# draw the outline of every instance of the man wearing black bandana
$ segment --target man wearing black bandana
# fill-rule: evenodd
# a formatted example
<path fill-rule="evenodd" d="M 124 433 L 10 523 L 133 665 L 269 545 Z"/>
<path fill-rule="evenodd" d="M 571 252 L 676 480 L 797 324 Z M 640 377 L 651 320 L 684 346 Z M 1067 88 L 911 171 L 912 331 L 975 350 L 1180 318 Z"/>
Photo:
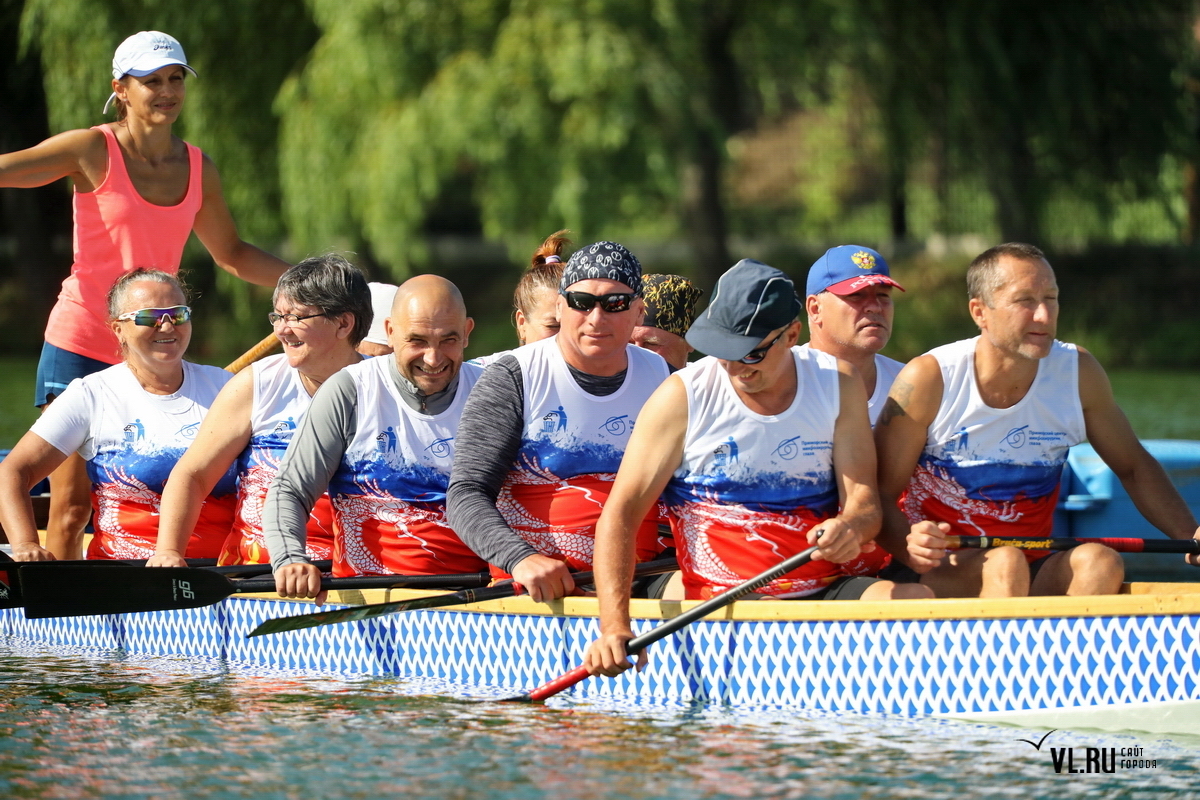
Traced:
<path fill-rule="evenodd" d="M 629 344 L 631 333 L 643 314 L 641 264 L 624 246 L 611 242 L 598 242 L 576 251 L 565 267 L 558 301 L 561 329 L 557 336 L 523 346 L 488 366 L 468 399 L 457 435 L 455 460 L 447 496 L 449 522 L 465 543 L 491 564 L 496 577 L 511 575 L 537 601 L 556 599 L 575 590 L 569 569 L 590 569 L 595 525 L 641 406 L 669 372 L 660 356 Z M 650 514 L 637 541 L 640 560 L 653 558 L 660 548 L 655 513 Z"/>

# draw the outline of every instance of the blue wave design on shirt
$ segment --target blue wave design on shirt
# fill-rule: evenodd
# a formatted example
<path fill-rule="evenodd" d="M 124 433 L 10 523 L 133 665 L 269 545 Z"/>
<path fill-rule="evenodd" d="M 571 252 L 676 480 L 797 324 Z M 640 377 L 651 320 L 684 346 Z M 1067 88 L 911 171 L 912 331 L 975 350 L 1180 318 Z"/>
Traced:
<path fill-rule="evenodd" d="M 615 473 L 619 468 L 624 449 L 619 450 L 611 445 L 592 442 L 584 442 L 568 447 L 561 447 L 544 438 L 529 441 L 525 441 L 518 452 L 514 469 L 539 474 L 549 474 L 562 479 L 567 479 L 586 474 Z"/>
<path fill-rule="evenodd" d="M 282 460 L 283 456 L 293 437 L 295 430 L 288 430 L 281 433 L 274 432 L 266 434 L 259 434 L 252 436 L 246 449 L 239 455 L 238 464 L 239 472 L 244 472 L 252 467 L 265 466 L 277 469 Z"/>
<path fill-rule="evenodd" d="M 663 493 L 669 506 L 701 501 L 727 505 L 739 505 L 751 510 L 778 513 L 792 513 L 799 509 L 808 509 L 820 516 L 834 516 L 838 507 L 838 492 L 832 473 L 812 473 L 801 477 L 780 472 L 747 474 L 749 470 L 738 470 L 734 475 L 722 472 L 706 475 L 692 474 L 682 479 L 673 476 Z"/>
<path fill-rule="evenodd" d="M 86 465 L 89 478 L 93 484 L 129 484 L 121 475 L 122 470 L 129 477 L 142 483 L 150 490 L 161 495 L 170 473 L 185 451 L 185 447 L 157 447 L 140 451 L 126 443 L 121 447 L 102 447 Z M 218 482 L 211 493 L 212 497 L 226 497 L 236 492 L 236 470 L 232 464 Z"/>
<path fill-rule="evenodd" d="M 1036 499 L 1049 496 L 1059 487 L 1064 463 L 1022 464 L 993 462 L 976 464 L 966 464 L 932 457 L 924 453 L 919 460 L 920 466 L 929 469 L 938 468 L 945 471 L 965 492 L 968 498 L 996 502 L 1012 501 L 1018 498 Z"/>
<path fill-rule="evenodd" d="M 450 475 L 420 464 L 391 465 L 383 461 L 362 459 L 350 462 L 344 460 L 330 480 L 329 491 L 331 496 L 360 496 L 387 497 L 409 503 L 445 504 Z"/>

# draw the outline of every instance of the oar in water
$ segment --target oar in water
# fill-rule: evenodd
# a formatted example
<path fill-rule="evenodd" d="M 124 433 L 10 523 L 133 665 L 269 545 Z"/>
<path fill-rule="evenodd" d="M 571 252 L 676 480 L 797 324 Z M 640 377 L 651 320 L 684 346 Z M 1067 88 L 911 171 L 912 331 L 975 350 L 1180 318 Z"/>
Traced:
<path fill-rule="evenodd" d="M 628 641 L 625 649 L 630 656 L 635 655 L 650 645 L 746 595 L 809 562 L 818 548 L 811 547 L 790 557 L 776 566 L 682 613 L 647 632 Z M 590 676 L 587 668 L 581 665 L 559 677 L 527 693 L 501 699 L 502 702 L 529 702 L 542 701 L 579 683 Z"/>
<path fill-rule="evenodd" d="M 950 536 L 948 545 L 949 549 L 983 549 L 1009 546 L 1024 550 L 1067 550 L 1084 544 L 1093 543 L 1104 545 L 1116 551 L 1126 553 L 1166 553 L 1195 554 L 1200 553 L 1200 540 L 1190 539 L 1092 538 L 1072 538 L 1064 537 L 1042 538 L 1016 537 L 968 537 Z"/>
<path fill-rule="evenodd" d="M 99 569 L 93 566 L 63 565 L 52 562 L 22 564 L 18 572 L 20 591 L 27 618 L 116 614 L 200 607 L 217 603 L 235 593 L 269 592 L 275 590 L 275 581 L 270 578 L 235 582 L 210 570 L 189 568 L 150 568 L 122 565 Z M 322 589 L 341 590 L 376 588 L 444 588 L 475 584 L 482 585 L 489 579 L 487 572 L 450 575 L 426 576 L 389 575 L 322 580 Z"/>
<path fill-rule="evenodd" d="M 247 636 L 250 637 L 373 618 L 413 610 L 445 607 L 516 596 L 520 591 L 510 581 L 499 585 L 480 589 L 470 589 L 453 593 L 409 600 L 359 606 L 310 614 L 276 618 L 264 621 Z M 676 570 L 679 566 L 674 558 L 638 564 L 635 568 L 635 577 L 644 577 Z M 580 572 L 572 576 L 577 585 L 587 584 L 593 581 L 592 572 Z"/>

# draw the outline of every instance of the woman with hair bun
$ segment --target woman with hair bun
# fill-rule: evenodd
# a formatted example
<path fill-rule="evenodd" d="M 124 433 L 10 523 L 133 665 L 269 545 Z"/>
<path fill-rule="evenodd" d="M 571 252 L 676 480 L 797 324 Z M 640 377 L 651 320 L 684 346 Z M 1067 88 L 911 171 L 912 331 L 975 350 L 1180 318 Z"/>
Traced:
<path fill-rule="evenodd" d="M 87 551 L 90 559 L 146 559 L 153 554 L 158 533 L 160 503 L 167 477 L 194 437 L 219 390 L 234 376 L 222 369 L 183 361 L 193 331 L 187 295 L 176 277 L 162 271 L 138 269 L 119 278 L 108 293 L 108 320 L 125 361 L 72 382 L 0 464 L 0 519 L 17 561 L 55 560 L 55 554 L 40 545 L 28 491 L 75 452 L 85 461 L 95 515 L 95 534 Z M 235 489 L 233 470 L 225 470 L 202 501 L 202 509 L 185 543 L 187 557 L 216 558 L 233 521 Z M 67 543 L 77 550 L 79 541 Z"/>

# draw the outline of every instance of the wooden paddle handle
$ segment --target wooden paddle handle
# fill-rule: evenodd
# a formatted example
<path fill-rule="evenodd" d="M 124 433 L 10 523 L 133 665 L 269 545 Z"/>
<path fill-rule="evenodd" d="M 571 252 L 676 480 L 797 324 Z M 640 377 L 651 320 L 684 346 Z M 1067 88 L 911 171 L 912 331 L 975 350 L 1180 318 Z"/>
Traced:
<path fill-rule="evenodd" d="M 235 374 L 269 353 L 281 343 L 277 336 L 272 332 L 237 359 L 223 369 Z"/>

